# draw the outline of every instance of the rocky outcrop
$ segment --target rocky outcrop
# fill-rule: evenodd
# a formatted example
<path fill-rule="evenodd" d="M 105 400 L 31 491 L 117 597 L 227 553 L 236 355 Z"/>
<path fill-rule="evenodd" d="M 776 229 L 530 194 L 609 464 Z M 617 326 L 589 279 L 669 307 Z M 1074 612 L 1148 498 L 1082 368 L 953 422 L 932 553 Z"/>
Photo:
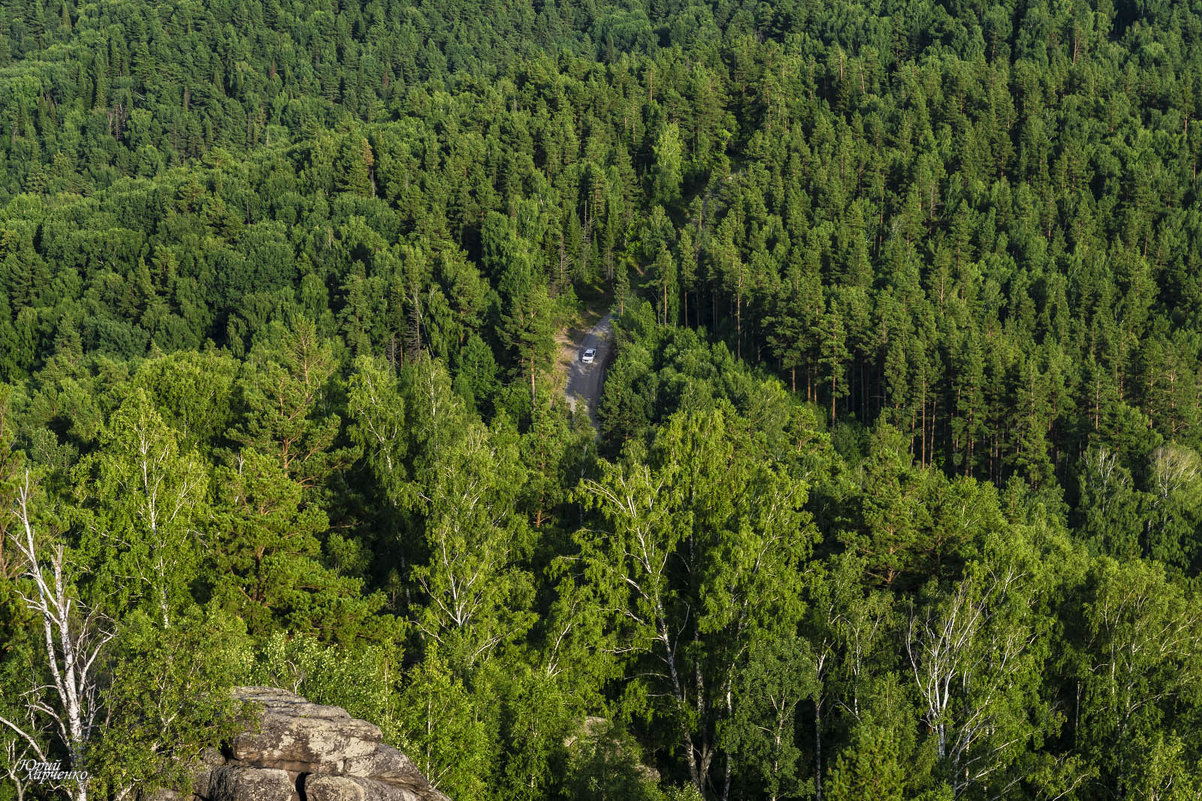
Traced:
<path fill-rule="evenodd" d="M 263 708 L 260 730 L 239 733 L 232 742 L 231 748 L 233 759 L 242 764 L 277 767 L 290 771 L 345 775 L 350 767 L 363 764 L 371 760 L 381 746 L 381 733 L 378 727 L 364 721 L 352 718 L 346 711 L 338 707 L 315 704 L 291 693 L 271 688 L 238 688 L 239 699 L 252 702 Z"/>
<path fill-rule="evenodd" d="M 318 776 L 310 778 L 306 785 L 307 801 L 423 801 L 423 796 L 403 787 L 376 779 L 336 776 Z"/>
<path fill-rule="evenodd" d="M 241 687 L 234 690 L 237 699 L 252 703 L 257 712 L 257 723 L 235 736 L 223 754 L 208 751 L 196 771 L 192 798 L 204 801 L 450 801 L 433 787 L 404 753 L 383 743 L 379 727 L 353 717 L 339 707 L 316 704 L 287 691 L 264 687 Z M 163 794 L 160 798 L 180 796 Z"/>
<path fill-rule="evenodd" d="M 211 798 L 241 801 L 291 801 L 296 793 L 296 787 L 287 771 L 276 768 L 263 768 L 234 765 L 223 765 L 213 769 L 209 782 Z"/>

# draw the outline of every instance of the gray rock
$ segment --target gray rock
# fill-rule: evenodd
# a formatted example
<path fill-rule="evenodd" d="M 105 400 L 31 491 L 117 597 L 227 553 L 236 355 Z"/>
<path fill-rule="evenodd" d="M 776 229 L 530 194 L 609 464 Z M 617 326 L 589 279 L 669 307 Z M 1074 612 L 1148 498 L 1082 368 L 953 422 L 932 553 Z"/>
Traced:
<path fill-rule="evenodd" d="M 307 778 L 304 785 L 306 801 L 443 801 L 447 798 L 440 793 L 427 789 L 424 794 L 407 788 L 373 779 L 359 777 L 325 776 L 312 775 Z"/>
<path fill-rule="evenodd" d="M 422 787 L 428 783 L 426 779 L 408 757 L 397 749 L 381 743 L 371 754 L 365 757 L 348 760 L 344 772 L 348 777 L 373 778 L 396 783 L 408 784 L 412 783 Z"/>
<path fill-rule="evenodd" d="M 243 764 L 279 768 L 296 772 L 345 774 L 348 762 L 371 758 L 382 738 L 379 728 L 364 721 L 352 718 L 346 711 L 338 707 L 314 704 L 294 694 L 272 688 L 242 688 L 235 689 L 235 697 L 262 705 L 263 711 L 259 731 L 242 733 L 236 736 L 232 744 L 233 759 Z"/>
<path fill-rule="evenodd" d="M 336 706 L 316 704 L 294 693 L 277 688 L 251 686 L 233 687 L 232 694 L 239 700 L 247 701 L 260 705 L 269 712 L 291 717 L 320 718 L 335 720 L 354 720 L 345 710 Z"/>
<path fill-rule="evenodd" d="M 210 794 L 211 775 L 214 769 L 226 763 L 225 759 L 220 752 L 212 748 L 206 748 L 201 753 L 199 763 L 193 770 L 193 795 L 202 798 L 208 798 Z"/>
<path fill-rule="evenodd" d="M 314 774 L 307 777 L 304 783 L 304 789 L 306 801 L 366 801 L 366 790 L 352 779 L 345 777 L 318 775 Z"/>
<path fill-rule="evenodd" d="M 293 801 L 297 796 L 295 785 L 285 770 L 229 765 L 215 767 L 210 777 L 210 793 L 208 797 L 212 801 Z"/>
<path fill-rule="evenodd" d="M 421 787 L 403 786 L 374 779 L 355 778 L 355 781 L 361 784 L 367 792 L 367 796 L 374 801 L 450 801 L 447 796 L 433 789 L 422 776 L 421 781 Z"/>
<path fill-rule="evenodd" d="M 315 704 L 291 692 L 267 687 L 235 687 L 234 696 L 253 705 L 256 721 L 228 744 L 229 760 L 215 749 L 208 749 L 192 764 L 194 798 L 203 801 L 424 801 L 450 801 L 445 795 L 434 789 L 410 759 L 400 751 L 382 743 L 380 728 L 352 717 L 340 707 Z M 154 801 L 181 801 L 179 790 L 156 796 Z"/>

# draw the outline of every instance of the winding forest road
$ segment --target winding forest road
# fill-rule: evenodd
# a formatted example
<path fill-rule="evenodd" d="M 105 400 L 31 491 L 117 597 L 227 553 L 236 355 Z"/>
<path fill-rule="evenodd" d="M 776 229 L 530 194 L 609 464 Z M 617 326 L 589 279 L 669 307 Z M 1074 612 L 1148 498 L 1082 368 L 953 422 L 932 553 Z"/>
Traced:
<path fill-rule="evenodd" d="M 575 410 L 577 402 L 584 401 L 587 405 L 588 413 L 594 429 L 599 428 L 598 412 L 605 370 L 607 369 L 612 346 L 611 323 L 612 313 L 607 313 L 599 322 L 586 332 L 584 336 L 573 342 L 574 351 L 568 371 L 565 392 L 570 408 Z M 593 364 L 584 364 L 580 357 L 588 348 L 595 348 L 597 352 Z"/>

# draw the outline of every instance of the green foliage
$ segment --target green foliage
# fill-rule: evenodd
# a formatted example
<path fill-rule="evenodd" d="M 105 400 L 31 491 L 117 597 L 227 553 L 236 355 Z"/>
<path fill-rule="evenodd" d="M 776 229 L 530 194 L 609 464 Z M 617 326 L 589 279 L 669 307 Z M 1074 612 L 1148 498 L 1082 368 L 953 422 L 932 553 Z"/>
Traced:
<path fill-rule="evenodd" d="M 279 687 L 295 692 L 316 703 L 341 706 L 355 716 L 369 720 L 379 726 L 388 740 L 396 742 L 400 735 L 395 699 L 395 690 L 401 671 L 401 656 L 394 641 L 368 646 L 357 644 L 346 646 L 324 644 L 312 635 L 302 634 L 291 636 L 278 632 L 258 643 L 248 679 L 257 685 Z"/>
<path fill-rule="evenodd" d="M 757 779 L 764 795 L 771 798 L 796 796 L 810 789 L 811 782 L 804 778 L 807 772 L 801 763 L 802 754 L 794 735 L 800 704 L 820 693 L 817 662 L 808 642 L 793 635 L 764 637 L 752 643 L 748 660 L 737 682 L 738 694 L 744 701 L 737 709 L 725 732 L 731 751 L 738 753 L 749 775 Z"/>
<path fill-rule="evenodd" d="M 272 330 L 269 338 L 252 350 L 240 386 L 244 420 L 236 437 L 241 444 L 273 459 L 285 475 L 306 489 L 317 488 L 340 466 L 351 458 L 351 450 L 332 448 L 340 430 L 341 419 L 326 408 L 331 388 L 329 384 L 337 368 L 332 346 L 320 340 L 315 324 L 302 318 L 291 331 Z"/>
<path fill-rule="evenodd" d="M 499 648 L 521 637 L 533 621 L 527 609 L 532 593 L 530 575 L 517 565 L 529 553 L 531 536 L 526 520 L 516 513 L 517 492 L 525 479 L 514 434 L 501 430 L 489 431 L 478 423 L 470 425 L 417 476 L 420 514 L 424 517 L 425 541 L 429 561 L 414 568 L 413 577 L 428 598 L 417 623 L 424 634 L 437 644 L 451 668 L 464 671 Z"/>
<path fill-rule="evenodd" d="M 303 503 L 304 486 L 289 478 L 276 459 L 251 449 L 239 452 L 232 465 L 216 468 L 220 513 L 217 517 L 210 580 L 214 596 L 245 620 L 252 635 L 261 636 L 283 627 L 329 640 L 350 641 L 370 633 L 375 624 L 370 618 L 382 600 L 362 593 L 362 582 L 322 565 L 320 535 L 328 529 L 328 516 L 320 509 Z"/>
<path fill-rule="evenodd" d="M 569 734 L 572 725 L 567 698 L 555 678 L 539 670 L 526 667 L 505 682 L 500 739 L 506 744 L 503 753 L 503 792 L 510 797 L 532 799 L 545 797 L 554 793 L 559 786 L 572 783 L 564 778 L 565 749 L 570 753 Z"/>
<path fill-rule="evenodd" d="M 92 798 L 148 794 L 229 729 L 228 684 L 278 683 L 372 719 L 454 798 L 1035 798 L 1196 797 L 1200 783 L 1198 577 L 1202 564 L 1202 215 L 1198 215 L 1202 60 L 1197 3 L 664 2 L 495 4 L 415 0 L 80 4 L 69 2 L 0 8 L 0 699 L 0 800 L 16 798 L 14 761 L 39 747 L 56 759 L 97 754 Z M 88 738 L 52 726 L 63 637 L 46 641 L 15 502 L 27 468 L 37 477 L 35 556 L 47 565 L 60 554 L 79 625 L 103 641 L 87 699 L 97 723 Z M 565 414 L 558 340 L 571 317 L 617 311 L 597 430 Z"/>
<path fill-rule="evenodd" d="M 432 655 L 407 673 L 404 688 L 399 697 L 402 748 L 435 787 L 455 798 L 479 799 L 487 796 L 487 779 L 499 746 L 491 727 L 490 715 L 481 715 L 480 704 L 450 672 L 436 655 Z"/>
<path fill-rule="evenodd" d="M 871 799 L 886 799 L 898 801 L 906 797 L 907 772 L 901 760 L 899 737 L 894 729 L 865 722 L 855 727 L 852 741 L 845 753 L 841 754 L 834 767 L 829 789 L 829 796 L 837 801 L 867 801 Z"/>
<path fill-rule="evenodd" d="M 192 767 L 200 762 L 202 749 L 218 747 L 245 723 L 239 716 L 242 711 L 227 690 L 247 673 L 251 643 L 241 622 L 220 611 L 193 609 L 165 629 L 155 616 L 137 612 L 127 618 L 108 655 L 112 681 L 106 691 L 108 714 L 103 737 L 90 753 L 90 765 L 96 766 L 93 789 L 108 794 L 132 785 L 147 793 L 158 787 L 189 787 Z"/>
<path fill-rule="evenodd" d="M 578 734 L 571 736 L 565 784 L 565 797 L 572 799 L 592 798 L 608 800 L 657 801 L 664 797 L 659 791 L 650 772 L 641 762 L 641 750 L 637 742 L 617 725 L 605 719 L 591 718 L 585 720 Z"/>
<path fill-rule="evenodd" d="M 164 423 L 144 391 L 136 388 L 112 417 L 100 437 L 97 451 L 81 462 L 76 471 L 77 495 L 90 512 L 81 546 L 95 566 L 95 592 L 107 599 L 107 607 L 124 612 L 138 609 L 154 616 L 165 629 L 173 617 L 192 603 L 190 588 L 199 575 L 201 527 L 208 516 L 209 478 L 196 453 L 181 452 L 178 435 Z"/>
<path fill-rule="evenodd" d="M 1185 786 L 1196 778 L 1187 755 L 1179 749 L 1178 733 L 1194 726 L 1199 714 L 1197 695 L 1189 690 L 1198 681 L 1200 620 L 1196 607 L 1180 588 L 1166 581 L 1160 567 L 1137 560 L 1122 564 L 1103 558 L 1093 566 L 1082 588 L 1078 644 L 1074 649 L 1074 671 L 1081 687 L 1079 736 L 1100 772 L 1099 783 L 1139 793 L 1137 788 L 1171 784 L 1170 774 L 1177 773 Z"/>
<path fill-rule="evenodd" d="M 641 674 L 654 701 L 642 714 L 664 717 L 678 732 L 692 782 L 701 790 L 710 780 L 709 767 L 719 749 L 717 728 L 734 714 L 731 699 L 736 667 L 756 635 L 763 630 L 773 636 L 795 624 L 802 610 L 796 587 L 796 570 L 807 555 L 815 533 L 803 508 L 806 488 L 803 481 L 791 479 L 783 467 L 762 462 L 763 456 L 734 435 L 741 422 L 718 412 L 676 414 L 659 432 L 644 464 L 629 447 L 618 465 L 603 464 L 600 481 L 586 481 L 581 489 L 587 504 L 599 510 L 609 530 L 579 532 L 585 580 L 596 585 L 610 614 L 614 643 L 600 646 L 648 656 Z"/>

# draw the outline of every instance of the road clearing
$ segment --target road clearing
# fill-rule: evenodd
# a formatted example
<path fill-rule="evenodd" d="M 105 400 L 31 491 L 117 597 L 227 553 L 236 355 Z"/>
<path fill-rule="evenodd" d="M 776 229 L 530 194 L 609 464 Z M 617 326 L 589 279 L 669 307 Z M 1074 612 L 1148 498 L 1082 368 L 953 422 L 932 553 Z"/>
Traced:
<path fill-rule="evenodd" d="M 605 372 L 608 366 L 612 344 L 611 319 L 613 313 L 607 313 L 590 329 L 570 341 L 570 361 L 566 367 L 565 396 L 570 407 L 574 412 L 579 404 L 584 402 L 593 428 L 599 428 L 598 412 Z M 584 354 L 590 350 L 596 351 L 589 362 L 584 361 Z"/>

